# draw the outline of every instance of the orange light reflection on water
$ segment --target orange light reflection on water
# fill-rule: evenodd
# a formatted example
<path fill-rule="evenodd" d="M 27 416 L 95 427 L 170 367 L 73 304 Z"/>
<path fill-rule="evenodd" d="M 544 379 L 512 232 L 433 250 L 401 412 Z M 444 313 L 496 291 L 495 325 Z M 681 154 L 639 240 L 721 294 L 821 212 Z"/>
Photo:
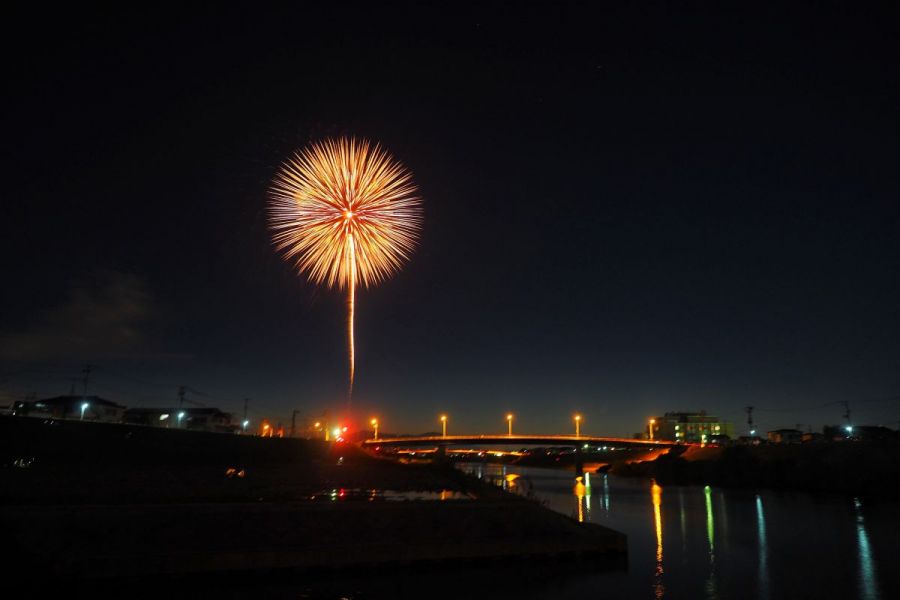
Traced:
<path fill-rule="evenodd" d="M 664 597 L 665 588 L 662 582 L 663 568 L 663 536 L 661 514 L 661 502 L 662 488 L 654 482 L 651 488 L 651 493 L 654 515 L 657 541 L 656 558 L 655 583 L 654 588 L 656 598 L 660 600 Z"/>

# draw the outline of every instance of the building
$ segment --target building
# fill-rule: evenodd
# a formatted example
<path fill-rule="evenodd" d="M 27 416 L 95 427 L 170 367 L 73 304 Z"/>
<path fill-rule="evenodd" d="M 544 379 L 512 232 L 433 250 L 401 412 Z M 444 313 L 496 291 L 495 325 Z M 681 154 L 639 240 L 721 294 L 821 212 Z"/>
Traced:
<path fill-rule="evenodd" d="M 11 413 L 18 416 L 27 416 L 43 418 L 70 419 L 89 421 L 114 422 L 120 422 L 126 407 L 96 396 L 74 396 L 70 395 L 31 401 L 19 401 L 13 405 Z"/>
<path fill-rule="evenodd" d="M 720 436 L 725 436 L 729 439 L 734 439 L 734 428 L 732 423 L 723 421 L 718 417 L 709 415 L 704 411 L 696 412 L 668 412 L 663 415 L 652 418 L 648 426 L 653 434 L 648 436 L 655 440 L 675 441 L 689 443 L 706 443 L 711 441 L 713 435 L 720 443 L 724 439 Z"/>
<path fill-rule="evenodd" d="M 126 410 L 122 419 L 124 423 L 166 428 L 174 428 L 198 431 L 205 431 L 225 433 L 236 433 L 241 428 L 236 424 L 232 423 L 232 415 L 213 407 L 191 407 L 173 408 L 131 408 Z"/>
<path fill-rule="evenodd" d="M 791 429 L 788 428 L 784 429 L 780 429 L 767 432 L 767 440 L 772 443 L 801 443 L 803 439 L 803 432 L 797 429 Z"/>
<path fill-rule="evenodd" d="M 862 441 L 893 441 L 900 440 L 900 433 L 883 426 L 872 426 L 860 425 L 853 427 L 851 433 L 853 438 Z"/>

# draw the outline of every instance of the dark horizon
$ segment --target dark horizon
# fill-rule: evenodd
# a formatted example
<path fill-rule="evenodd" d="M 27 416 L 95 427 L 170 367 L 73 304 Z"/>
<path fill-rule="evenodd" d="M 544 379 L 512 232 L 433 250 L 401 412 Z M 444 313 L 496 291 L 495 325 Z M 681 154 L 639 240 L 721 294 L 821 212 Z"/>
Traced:
<path fill-rule="evenodd" d="M 3 179 L 9 183 L 0 233 L 7 288 L 0 305 L 0 402 L 67 394 L 85 364 L 95 365 L 88 392 L 131 406 L 172 406 L 179 385 L 190 386 L 189 399 L 241 414 L 243 398 L 250 398 L 251 417 L 288 421 L 294 408 L 309 416 L 344 407 L 346 380 L 344 296 L 309 283 L 275 253 L 266 221 L 267 190 L 281 161 L 311 140 L 350 134 L 378 141 L 413 172 L 424 201 L 424 231 L 409 263 L 387 282 L 358 292 L 355 409 L 360 421 L 377 414 L 385 432 L 439 431 L 438 414 L 447 413 L 455 432 L 504 431 L 506 412 L 514 412 L 517 433 L 568 432 L 574 412 L 582 413 L 585 434 L 631 435 L 656 413 L 703 409 L 743 426 L 749 404 L 759 429 L 839 424 L 847 401 L 856 424 L 900 427 L 900 213 L 897 41 L 889 8 L 832 4 L 743 10 L 675 10 L 660 4 L 587 10 L 569 5 L 512 5 L 498 8 L 340 7 L 248 14 L 236 8 L 194 13 L 72 13 L 49 21 L 19 9 L 4 57 L 14 92 L 3 118 L 13 137 Z"/>

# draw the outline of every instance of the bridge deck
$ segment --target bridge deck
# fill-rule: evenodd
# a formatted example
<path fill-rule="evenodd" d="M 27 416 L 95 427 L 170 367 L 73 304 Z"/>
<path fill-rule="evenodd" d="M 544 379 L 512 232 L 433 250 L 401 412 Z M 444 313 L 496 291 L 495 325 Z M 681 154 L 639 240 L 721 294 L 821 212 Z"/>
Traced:
<path fill-rule="evenodd" d="M 486 435 L 460 435 L 401 437 L 365 440 L 361 443 L 366 446 L 373 445 L 396 446 L 412 445 L 473 444 L 500 445 L 557 445 L 564 446 L 586 444 L 599 444 L 642 447 L 667 447 L 675 445 L 675 441 L 643 440 L 626 438 L 564 435 L 522 435 L 488 434 Z"/>

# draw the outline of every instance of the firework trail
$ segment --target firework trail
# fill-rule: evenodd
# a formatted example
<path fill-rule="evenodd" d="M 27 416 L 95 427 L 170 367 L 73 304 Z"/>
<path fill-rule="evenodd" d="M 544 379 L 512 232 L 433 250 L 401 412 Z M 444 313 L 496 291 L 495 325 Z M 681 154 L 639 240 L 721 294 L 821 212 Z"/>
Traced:
<path fill-rule="evenodd" d="M 399 269 L 413 251 L 422 222 L 421 203 L 410 173 L 378 145 L 367 141 L 341 137 L 314 143 L 297 152 L 281 166 L 270 189 L 269 220 L 276 249 L 312 282 L 347 290 L 349 379 L 348 402 L 352 395 L 355 372 L 355 346 L 354 333 L 355 289 L 360 283 L 367 287 L 378 283 Z"/>

